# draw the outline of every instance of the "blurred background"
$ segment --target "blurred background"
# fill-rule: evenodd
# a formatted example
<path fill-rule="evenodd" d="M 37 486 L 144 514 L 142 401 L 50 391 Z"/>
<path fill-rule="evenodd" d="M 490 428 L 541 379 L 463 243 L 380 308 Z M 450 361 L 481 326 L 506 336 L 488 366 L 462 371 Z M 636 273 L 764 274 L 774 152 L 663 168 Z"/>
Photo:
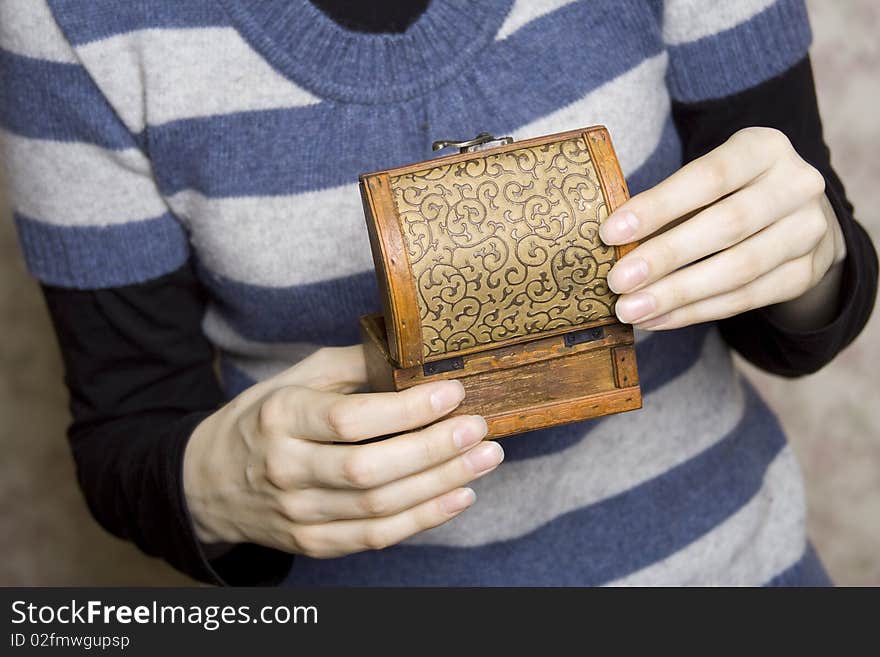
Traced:
<path fill-rule="evenodd" d="M 0 195 L 0 454 L 0 585 L 181 585 L 192 581 L 103 531 L 91 518 L 79 492 L 65 438 L 68 415 L 59 354 L 39 289 L 25 270 L 5 203 Z M 794 381 L 777 379 L 742 364 L 742 368 L 778 412 L 802 464 L 807 484 L 810 534 L 834 581 L 841 585 L 880 585 L 880 310 L 857 341 L 819 374 Z M 814 34 L 812 57 L 825 129 L 836 169 L 844 181 L 860 221 L 880 245 L 880 163 L 880 122 L 877 117 L 880 95 L 880 3 L 875 0 L 808 0 Z"/>

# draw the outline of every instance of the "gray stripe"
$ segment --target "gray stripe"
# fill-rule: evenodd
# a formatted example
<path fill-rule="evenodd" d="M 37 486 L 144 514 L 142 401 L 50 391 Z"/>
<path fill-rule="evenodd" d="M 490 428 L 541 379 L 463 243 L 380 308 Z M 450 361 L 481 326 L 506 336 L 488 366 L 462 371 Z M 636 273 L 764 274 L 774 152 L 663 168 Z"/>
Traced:
<path fill-rule="evenodd" d="M 665 83 L 665 76 L 668 58 L 665 52 L 645 60 L 625 73 L 597 88 L 583 98 L 514 131 L 516 138 L 520 139 L 598 124 L 603 124 L 608 128 L 624 175 L 631 175 L 654 153 L 660 141 L 665 123 L 670 113 L 670 99 Z"/>
<path fill-rule="evenodd" d="M 63 63 L 76 63 L 77 59 L 57 25 L 45 0 L 1 0 L 0 5 L 0 47 L 10 52 L 29 57 Z"/>
<path fill-rule="evenodd" d="M 716 0 L 666 0 L 664 4 L 663 31 L 663 41 L 669 45 L 676 45 L 693 41 L 725 31 L 747 21 L 773 4 L 775 0 L 737 0 L 733 2 L 720 2 Z"/>
<path fill-rule="evenodd" d="M 92 42 L 78 47 L 76 51 L 83 63 L 131 131 L 140 132 L 146 124 L 155 125 L 179 119 L 208 116 L 233 112 L 296 107 L 318 103 L 318 99 L 278 72 L 246 43 L 234 28 L 201 27 L 190 29 L 156 29 L 138 30 Z"/>
<path fill-rule="evenodd" d="M 156 188 L 149 161 L 137 148 L 115 151 L 84 143 L 48 141 L 21 137 L 0 129 L 0 154 L 7 164 L 8 185 L 14 209 L 26 216 L 56 225 L 77 226 L 99 226 L 131 222 L 160 216 L 169 210 Z"/>

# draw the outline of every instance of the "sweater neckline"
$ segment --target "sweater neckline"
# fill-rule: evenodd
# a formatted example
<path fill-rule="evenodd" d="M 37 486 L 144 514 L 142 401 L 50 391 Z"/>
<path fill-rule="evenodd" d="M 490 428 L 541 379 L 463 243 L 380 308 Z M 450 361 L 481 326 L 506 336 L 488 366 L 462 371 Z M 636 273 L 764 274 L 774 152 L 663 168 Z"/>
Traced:
<path fill-rule="evenodd" d="M 352 31 L 338 24 L 307 0 L 219 0 L 244 38 L 279 71 L 300 86 L 321 97 L 356 103 L 380 104 L 419 96 L 451 79 L 473 60 L 474 55 L 494 38 L 510 8 L 513 0 L 432 0 L 421 16 L 402 33 L 369 33 Z"/>

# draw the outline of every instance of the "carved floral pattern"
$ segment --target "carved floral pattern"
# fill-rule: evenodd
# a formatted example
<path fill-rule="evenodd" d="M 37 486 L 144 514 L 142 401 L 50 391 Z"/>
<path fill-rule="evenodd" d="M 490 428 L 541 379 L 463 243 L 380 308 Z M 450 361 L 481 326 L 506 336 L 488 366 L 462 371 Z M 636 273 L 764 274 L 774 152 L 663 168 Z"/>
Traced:
<path fill-rule="evenodd" d="M 583 137 L 433 167 L 390 179 L 418 294 L 424 357 L 435 357 L 472 347 L 568 327 L 611 316 L 616 296 L 607 288 L 606 277 L 614 261 L 614 249 L 601 243 L 597 230 L 607 211 L 598 178 Z"/>

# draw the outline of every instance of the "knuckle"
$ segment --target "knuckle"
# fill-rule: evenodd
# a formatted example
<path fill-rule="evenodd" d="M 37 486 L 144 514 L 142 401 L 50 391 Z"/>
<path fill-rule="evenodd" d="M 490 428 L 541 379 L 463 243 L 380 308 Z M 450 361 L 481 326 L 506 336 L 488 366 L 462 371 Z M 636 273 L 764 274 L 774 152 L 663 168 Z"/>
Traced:
<path fill-rule="evenodd" d="M 799 273 L 796 277 L 798 295 L 812 288 L 824 274 L 821 264 L 814 254 L 799 268 Z"/>
<path fill-rule="evenodd" d="M 353 396 L 346 396 L 342 401 L 332 404 L 328 411 L 325 419 L 327 426 L 332 434 L 341 440 L 353 440 L 357 438 L 359 410 L 363 405 L 363 402 Z"/>
<path fill-rule="evenodd" d="M 345 458 L 342 463 L 342 474 L 343 480 L 351 486 L 358 489 L 366 489 L 371 488 L 376 480 L 377 475 L 375 466 L 372 461 L 364 455 L 363 450 L 358 450 Z"/>
<path fill-rule="evenodd" d="M 829 228 L 828 220 L 824 213 L 819 210 L 810 214 L 803 228 L 805 234 L 809 241 L 811 246 L 818 244 L 826 234 Z"/>
<path fill-rule="evenodd" d="M 720 157 L 712 157 L 706 161 L 703 169 L 703 173 L 705 177 L 707 190 L 715 197 L 721 196 L 726 191 L 729 178 L 729 173 L 728 166 L 724 159 Z"/>
<path fill-rule="evenodd" d="M 399 412 L 403 421 L 409 426 L 417 427 L 425 425 L 429 421 L 432 416 L 432 412 L 428 395 L 425 390 L 415 389 L 411 389 L 398 397 L 402 402 L 399 407 Z"/>
<path fill-rule="evenodd" d="M 763 273 L 764 263 L 762 256 L 756 250 L 745 248 L 738 255 L 735 260 L 734 280 L 742 284 L 753 280 Z"/>
<path fill-rule="evenodd" d="M 374 526 L 368 526 L 364 531 L 362 538 L 362 542 L 365 548 L 369 550 L 381 550 L 393 544 L 391 538 L 388 534 L 382 527 Z"/>
<path fill-rule="evenodd" d="M 377 491 L 369 491 L 362 494 L 359 501 L 362 511 L 368 515 L 378 517 L 388 515 L 390 508 L 387 498 L 382 494 Z"/>
<path fill-rule="evenodd" d="M 723 237 L 728 245 L 735 244 L 740 242 L 751 234 L 751 213 L 745 205 L 740 203 L 732 203 L 726 209 L 724 214 L 723 229 Z"/>
<path fill-rule="evenodd" d="M 258 413 L 258 426 L 261 433 L 274 433 L 283 427 L 286 413 L 284 400 L 281 391 L 275 391 L 268 396 L 261 404 Z"/>
<path fill-rule="evenodd" d="M 424 430 L 417 433 L 413 437 L 417 442 L 421 463 L 427 465 L 431 465 L 439 462 L 449 457 L 448 448 L 444 449 L 445 445 L 452 445 L 452 436 L 455 426 L 461 426 L 445 422 L 430 429 L 432 430 Z"/>
<path fill-rule="evenodd" d="M 313 511 L 312 507 L 302 495 L 294 494 L 282 498 L 280 505 L 280 513 L 289 520 L 294 522 L 304 520 L 313 515 Z"/>
<path fill-rule="evenodd" d="M 733 314 L 740 314 L 752 310 L 755 306 L 754 292 L 749 288 L 743 288 L 733 293 L 731 299 L 731 309 Z"/>
<path fill-rule="evenodd" d="M 688 304 L 690 300 L 690 295 L 683 285 L 678 284 L 669 286 L 662 295 L 658 295 L 658 304 L 661 309 L 666 308 L 678 308 Z"/>
<path fill-rule="evenodd" d="M 788 165 L 786 174 L 788 179 L 787 184 L 805 197 L 812 197 L 821 195 L 825 192 L 826 182 L 824 176 L 813 166 L 802 158 L 797 152 L 792 149 L 788 159 Z"/>
<path fill-rule="evenodd" d="M 768 145 L 779 153 L 791 147 L 789 139 L 783 132 L 778 129 L 770 127 L 751 127 L 743 130 L 743 132 L 748 131 L 751 138 L 759 140 L 764 144 Z"/>
<path fill-rule="evenodd" d="M 264 467 L 266 480 L 272 485 L 278 488 L 285 488 L 289 484 L 290 474 L 288 470 L 287 461 L 280 453 L 279 448 L 269 444 L 266 450 Z"/>
<path fill-rule="evenodd" d="M 299 525 L 291 529 L 290 536 L 296 552 L 308 557 L 319 558 L 324 554 L 325 548 L 325 543 L 317 526 Z"/>
<path fill-rule="evenodd" d="M 748 143 L 756 137 L 757 131 L 761 128 L 746 127 L 738 130 L 731 135 L 728 141 L 734 144 L 741 144 Z"/>
<path fill-rule="evenodd" d="M 653 272 L 671 272 L 678 268 L 681 264 L 681 252 L 671 241 L 667 235 L 662 235 L 652 239 L 652 247 L 650 251 L 646 251 L 643 256 L 648 264 L 648 271 Z"/>
<path fill-rule="evenodd" d="M 814 167 L 804 162 L 804 165 L 806 170 L 803 175 L 804 181 L 804 185 L 809 196 L 818 196 L 825 193 L 826 183 L 824 176 Z"/>

